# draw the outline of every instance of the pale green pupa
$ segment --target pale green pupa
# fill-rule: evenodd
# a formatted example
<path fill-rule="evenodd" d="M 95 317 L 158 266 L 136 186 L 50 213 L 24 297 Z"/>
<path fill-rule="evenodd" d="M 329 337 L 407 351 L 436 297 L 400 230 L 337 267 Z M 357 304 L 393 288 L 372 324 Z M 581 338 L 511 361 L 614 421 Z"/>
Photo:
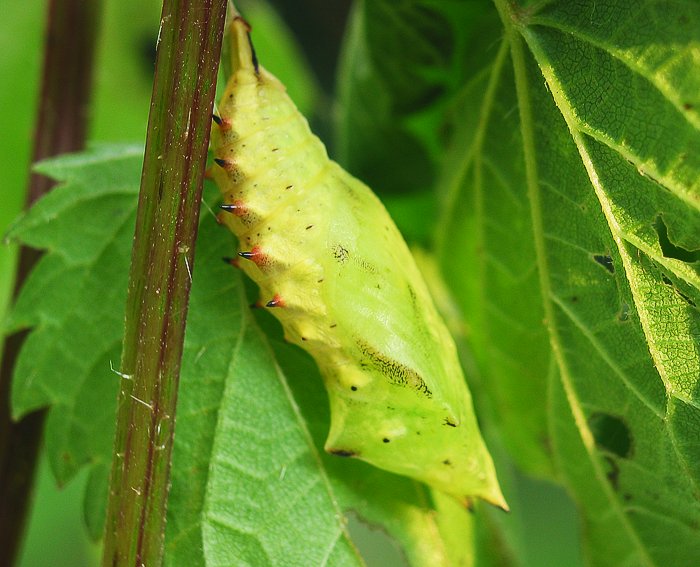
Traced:
<path fill-rule="evenodd" d="M 240 248 L 240 266 L 260 287 L 262 301 L 282 323 L 286 338 L 311 354 L 321 370 L 331 405 L 331 423 L 325 449 L 335 455 L 360 458 L 382 469 L 417 479 L 466 503 L 476 496 L 507 510 L 495 473 L 494 465 L 478 429 L 469 392 L 457 357 L 455 345 L 436 309 L 408 247 L 382 204 L 369 188 L 329 159 L 321 141 L 313 134 L 278 80 L 258 65 L 249 37 L 249 25 L 236 16 L 230 24 L 232 73 L 218 107 L 212 142 L 216 164 L 212 171 L 224 197 L 222 221 L 237 235 Z"/>

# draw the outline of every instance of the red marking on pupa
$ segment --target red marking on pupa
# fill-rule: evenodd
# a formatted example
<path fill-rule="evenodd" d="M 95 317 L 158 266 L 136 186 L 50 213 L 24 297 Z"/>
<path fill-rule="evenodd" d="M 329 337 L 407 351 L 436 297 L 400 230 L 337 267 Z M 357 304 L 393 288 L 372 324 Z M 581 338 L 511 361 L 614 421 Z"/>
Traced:
<path fill-rule="evenodd" d="M 250 251 L 239 252 L 238 255 L 241 257 L 254 262 L 257 266 L 262 266 L 268 263 L 269 259 L 259 246 L 255 245 Z"/>
<path fill-rule="evenodd" d="M 227 203 L 220 205 L 220 208 L 225 211 L 233 214 L 239 217 L 244 216 L 248 211 L 242 200 L 236 199 L 231 203 Z"/>
<path fill-rule="evenodd" d="M 225 131 L 231 129 L 231 123 L 230 119 L 224 118 L 214 114 L 212 116 L 213 120 L 217 125 L 221 131 Z"/>
<path fill-rule="evenodd" d="M 219 158 L 214 158 L 214 160 L 213 160 L 216 164 L 222 168 L 227 171 L 231 171 L 233 169 L 234 165 L 233 161 Z"/>
<path fill-rule="evenodd" d="M 214 158 L 214 162 L 227 173 L 232 183 L 237 184 L 241 183 L 244 177 L 235 160 L 231 159 L 218 158 Z"/>
<path fill-rule="evenodd" d="M 272 300 L 268 301 L 266 305 L 266 307 L 272 308 L 275 307 L 284 307 L 286 306 L 285 302 L 281 297 L 279 294 L 275 294 Z"/>

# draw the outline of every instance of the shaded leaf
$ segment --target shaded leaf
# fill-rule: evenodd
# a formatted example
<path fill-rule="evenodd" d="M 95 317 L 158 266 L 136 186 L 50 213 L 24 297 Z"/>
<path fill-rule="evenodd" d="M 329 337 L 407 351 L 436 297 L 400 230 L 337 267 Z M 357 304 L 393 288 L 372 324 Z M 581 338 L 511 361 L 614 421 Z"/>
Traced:
<path fill-rule="evenodd" d="M 428 0 L 374 1 L 356 3 L 346 40 L 339 72 L 339 115 L 337 134 L 337 152 L 340 163 L 379 192 L 397 193 L 428 189 L 433 180 L 439 145 L 440 109 L 461 83 L 468 55 L 463 46 L 478 22 L 477 16 L 489 5 L 479 2 L 437 2 Z"/>
<path fill-rule="evenodd" d="M 547 409 L 544 403 L 550 353 L 540 296 L 533 232 L 526 189 L 522 182 L 524 174 L 523 155 L 511 66 L 507 45 L 496 48 L 479 38 L 470 50 L 486 66 L 464 86 L 451 119 L 456 123 L 451 149 L 446 158 L 442 181 L 443 221 L 437 224 L 437 252 L 445 275 L 463 312 L 467 326 L 466 334 L 483 378 L 478 382 L 489 395 L 487 409 L 503 434 L 507 445 L 520 467 L 534 474 L 552 474 L 548 452 Z M 493 35 L 497 35 L 500 26 L 494 19 L 491 29 Z"/>
<path fill-rule="evenodd" d="M 249 1 L 236 2 L 248 22 L 254 22 L 255 50 L 259 60 L 265 62 L 265 68 L 274 74 L 285 86 L 290 96 L 303 115 L 310 116 L 318 106 L 321 95 L 320 87 L 291 31 L 279 15 L 268 2 L 259 0 Z"/>

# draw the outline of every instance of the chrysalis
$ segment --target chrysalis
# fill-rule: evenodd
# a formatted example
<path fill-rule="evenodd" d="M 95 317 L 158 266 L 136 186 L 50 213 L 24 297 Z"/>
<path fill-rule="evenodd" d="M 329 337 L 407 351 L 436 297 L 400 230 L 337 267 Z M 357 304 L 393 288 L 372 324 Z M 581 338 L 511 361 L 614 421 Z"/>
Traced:
<path fill-rule="evenodd" d="M 480 435 L 453 341 L 439 316 L 408 248 L 382 204 L 370 189 L 329 159 L 322 143 L 310 131 L 306 120 L 300 115 L 278 80 L 258 65 L 245 21 L 238 17 L 231 24 L 232 74 L 218 108 L 213 130 L 214 176 L 224 196 L 223 221 L 238 236 L 240 267 L 260 286 L 262 301 L 282 323 L 286 338 L 311 353 L 321 370 L 330 399 L 331 423 L 325 449 L 335 455 L 357 457 L 385 470 L 418 479 L 467 503 L 474 496 L 507 509 L 496 478 L 493 463 Z"/>

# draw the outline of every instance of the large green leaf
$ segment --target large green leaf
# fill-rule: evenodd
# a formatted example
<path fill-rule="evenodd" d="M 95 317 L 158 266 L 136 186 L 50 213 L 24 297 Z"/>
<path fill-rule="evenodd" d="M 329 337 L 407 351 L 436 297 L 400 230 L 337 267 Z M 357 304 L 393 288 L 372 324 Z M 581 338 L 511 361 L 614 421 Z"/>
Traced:
<path fill-rule="evenodd" d="M 369 174 L 395 179 L 386 185 L 417 188 L 433 177 L 416 170 L 442 162 L 443 215 L 437 239 L 441 264 L 464 318 L 477 370 L 469 375 L 491 448 L 500 438 L 513 459 L 526 471 L 562 480 L 577 500 L 585 522 L 587 556 L 594 565 L 693 565 L 700 554 L 698 403 L 700 194 L 700 19 L 698 2 L 537 1 L 525 9 L 499 0 L 495 9 L 467 2 L 365 2 L 346 52 L 340 136 Z M 326 395 L 311 359 L 279 340 L 279 328 L 263 317 L 250 317 L 239 276 L 217 259 L 236 249 L 204 210 L 198 246 L 181 382 L 166 546 L 170 564 L 230 564 L 232 555 L 250 564 L 301 563 L 357 564 L 342 515 L 349 511 L 391 535 L 413 565 L 442 565 L 477 564 L 540 564 L 518 537 L 518 522 L 533 531 L 527 498 L 517 498 L 521 482 L 508 480 L 507 455 L 494 455 L 514 512 L 508 517 L 479 509 L 474 516 L 430 495 L 421 486 L 358 463 L 321 454 L 328 423 Z M 35 326 L 17 370 L 14 397 L 16 414 L 51 405 L 46 439 L 53 470 L 64 483 L 86 462 L 92 465 L 86 505 L 92 533 L 100 534 L 119 376 L 109 368 L 117 363 L 141 149 L 98 150 L 44 166 L 67 184 L 38 205 L 12 234 L 49 251 L 24 292 L 8 328 Z M 406 218 L 425 225 L 427 200 L 405 201 Z M 452 138 L 449 154 L 441 155 L 437 127 L 443 120 Z M 460 9 L 481 16 L 457 22 Z M 447 18 L 451 34 L 438 34 Z M 480 544 L 473 548 L 474 522 Z M 259 327 L 275 338 L 268 343 Z"/>
<path fill-rule="evenodd" d="M 377 469 L 359 460 L 342 459 L 323 453 L 322 458 L 343 509 L 351 511 L 372 526 L 383 529 L 399 544 L 411 565 L 462 566 L 472 565 L 473 545 L 473 515 L 461 506 L 451 506 L 439 495 L 433 495 L 421 484 Z M 326 393 L 321 386 L 321 378 L 313 361 L 305 352 L 276 340 L 273 344 L 278 358 L 289 378 L 292 390 L 318 447 L 323 447 L 330 420 Z M 461 533 L 461 545 L 456 548 L 450 544 L 455 530 Z"/>
<path fill-rule="evenodd" d="M 455 113 L 456 133 L 444 173 L 444 221 L 438 237 L 442 264 L 464 310 L 483 379 L 506 442 L 521 465 L 534 472 L 546 472 L 549 452 L 586 518 L 588 556 L 595 565 L 694 565 L 700 553 L 699 350 L 700 152 L 700 6 L 695 2 L 566 1 L 535 3 L 531 9 L 498 0 L 497 5 L 505 31 L 499 47 L 483 53 L 483 70 L 466 86 L 461 112 Z"/>
<path fill-rule="evenodd" d="M 36 326 L 23 349 L 15 374 L 13 401 L 16 416 L 38 407 L 51 405 L 47 430 L 47 449 L 58 480 L 65 483 L 85 461 L 96 465 L 88 509 L 94 512 L 89 518 L 93 533 L 99 533 L 106 490 L 103 471 L 110 460 L 118 380 L 129 379 L 110 371 L 110 361 L 118 360 L 127 269 L 132 237 L 141 158 L 141 149 L 110 149 L 48 161 L 41 170 L 65 182 L 43 200 L 9 234 L 31 245 L 50 248 L 20 296 L 9 327 Z M 205 526 L 227 527 L 236 535 L 251 528 L 234 515 L 241 509 L 226 506 L 228 496 L 237 493 L 241 499 L 256 494 L 242 484 L 251 474 L 241 466 L 228 471 L 220 464 L 231 450 L 245 456 L 249 464 L 268 458 L 288 458 L 288 482 L 279 485 L 309 504 L 291 518 L 287 517 L 289 497 L 271 493 L 259 493 L 261 510 L 283 522 L 287 535 L 262 542 L 263 555 L 256 550 L 237 554 L 254 564 L 262 557 L 274 558 L 295 549 L 315 565 L 326 552 L 348 565 L 355 553 L 345 535 L 341 516 L 331 493 L 316 452 L 275 368 L 264 362 L 269 352 L 259 332 L 244 325 L 239 278 L 233 278 L 219 259 L 232 244 L 209 214 L 203 223 L 201 269 L 192 291 L 193 321 L 188 330 L 181 399 L 183 434 L 177 436 L 174 496 L 170 509 L 173 529 L 188 533 L 206 518 Z M 272 421 L 264 431 L 285 431 L 286 435 L 271 435 L 268 443 L 260 445 L 256 429 L 239 420 L 235 428 L 249 432 L 250 438 L 225 429 L 220 441 L 210 423 L 220 421 L 237 408 L 268 407 L 277 398 L 278 411 L 267 414 Z M 232 553 L 234 538 L 202 530 L 205 554 L 220 558 Z M 243 389 L 254 398 L 244 404 L 223 385 L 228 373 L 235 387 L 245 386 L 245 380 L 262 381 L 262 385 Z M 259 519 L 248 537 L 261 539 L 267 524 Z M 197 560 L 197 547 L 188 547 L 190 553 L 172 554 L 178 560 Z M 200 504 L 202 487 L 208 485 L 206 505 Z M 297 545 L 300 537 L 310 542 L 308 548 Z M 216 323 L 222 324 L 219 334 L 210 332 Z M 210 510 L 223 506 L 218 515 Z M 231 372 L 230 362 L 239 362 Z"/>
<path fill-rule="evenodd" d="M 356 2 L 344 48 L 339 73 L 339 104 L 337 138 L 337 152 L 340 163 L 380 193 L 402 193 L 428 189 L 432 185 L 439 152 L 440 111 L 463 81 L 468 63 L 468 53 L 464 48 L 466 41 L 479 22 L 477 16 L 490 6 L 484 2 L 417 0 L 370 0 Z"/>
<path fill-rule="evenodd" d="M 461 507 L 442 504 L 438 514 L 423 486 L 359 463 L 321 454 L 328 425 L 327 398 L 313 361 L 289 345 L 276 345 L 284 373 L 248 309 L 240 275 L 219 259 L 235 250 L 231 237 L 205 209 L 198 244 L 180 387 L 166 543 L 169 564 L 226 565 L 234 557 L 252 565 L 279 565 L 288 560 L 305 565 L 348 565 L 360 562 L 346 532 L 344 514 L 350 511 L 374 525 L 381 526 L 401 545 L 413 565 L 456 565 L 471 553 L 469 513 Z M 58 481 L 67 482 L 83 464 L 91 463 L 91 479 L 86 501 L 87 518 L 92 535 L 99 536 L 103 520 L 108 467 L 111 452 L 117 387 L 125 377 L 110 369 L 119 357 L 128 264 L 131 246 L 142 151 L 138 148 L 105 147 L 43 163 L 41 170 L 63 182 L 12 228 L 9 237 L 48 250 L 26 285 L 6 328 L 33 327 L 17 366 L 13 389 L 14 413 L 19 416 L 34 408 L 50 406 L 46 447 Z M 445 544 L 455 526 L 464 526 L 465 547 L 455 550 Z"/>
<path fill-rule="evenodd" d="M 490 395 L 490 412 L 498 424 L 514 457 L 524 470 L 545 475 L 551 466 L 547 452 L 547 433 L 546 408 L 544 403 L 547 371 L 550 356 L 542 306 L 536 299 L 540 294 L 537 274 L 533 232 L 529 214 L 528 198 L 520 183 L 524 173 L 516 103 L 506 45 L 496 49 L 487 42 L 477 42 L 471 51 L 485 63 L 492 61 L 486 72 L 477 73 L 460 94 L 458 117 L 452 148 L 447 157 L 442 186 L 444 197 L 444 222 L 438 224 L 437 247 L 445 275 L 454 290 L 468 325 L 467 334 L 484 378 L 479 381 Z M 493 21 L 492 34 L 498 34 L 499 26 Z"/>
<path fill-rule="evenodd" d="M 180 390 L 167 539 L 168 563 L 174 565 L 230 565 L 233 558 L 249 565 L 310 564 L 359 564 L 342 522 L 342 512 L 295 401 L 266 341 L 249 314 L 239 276 L 220 260 L 234 246 L 229 236 L 208 215 L 200 234 Z"/>

